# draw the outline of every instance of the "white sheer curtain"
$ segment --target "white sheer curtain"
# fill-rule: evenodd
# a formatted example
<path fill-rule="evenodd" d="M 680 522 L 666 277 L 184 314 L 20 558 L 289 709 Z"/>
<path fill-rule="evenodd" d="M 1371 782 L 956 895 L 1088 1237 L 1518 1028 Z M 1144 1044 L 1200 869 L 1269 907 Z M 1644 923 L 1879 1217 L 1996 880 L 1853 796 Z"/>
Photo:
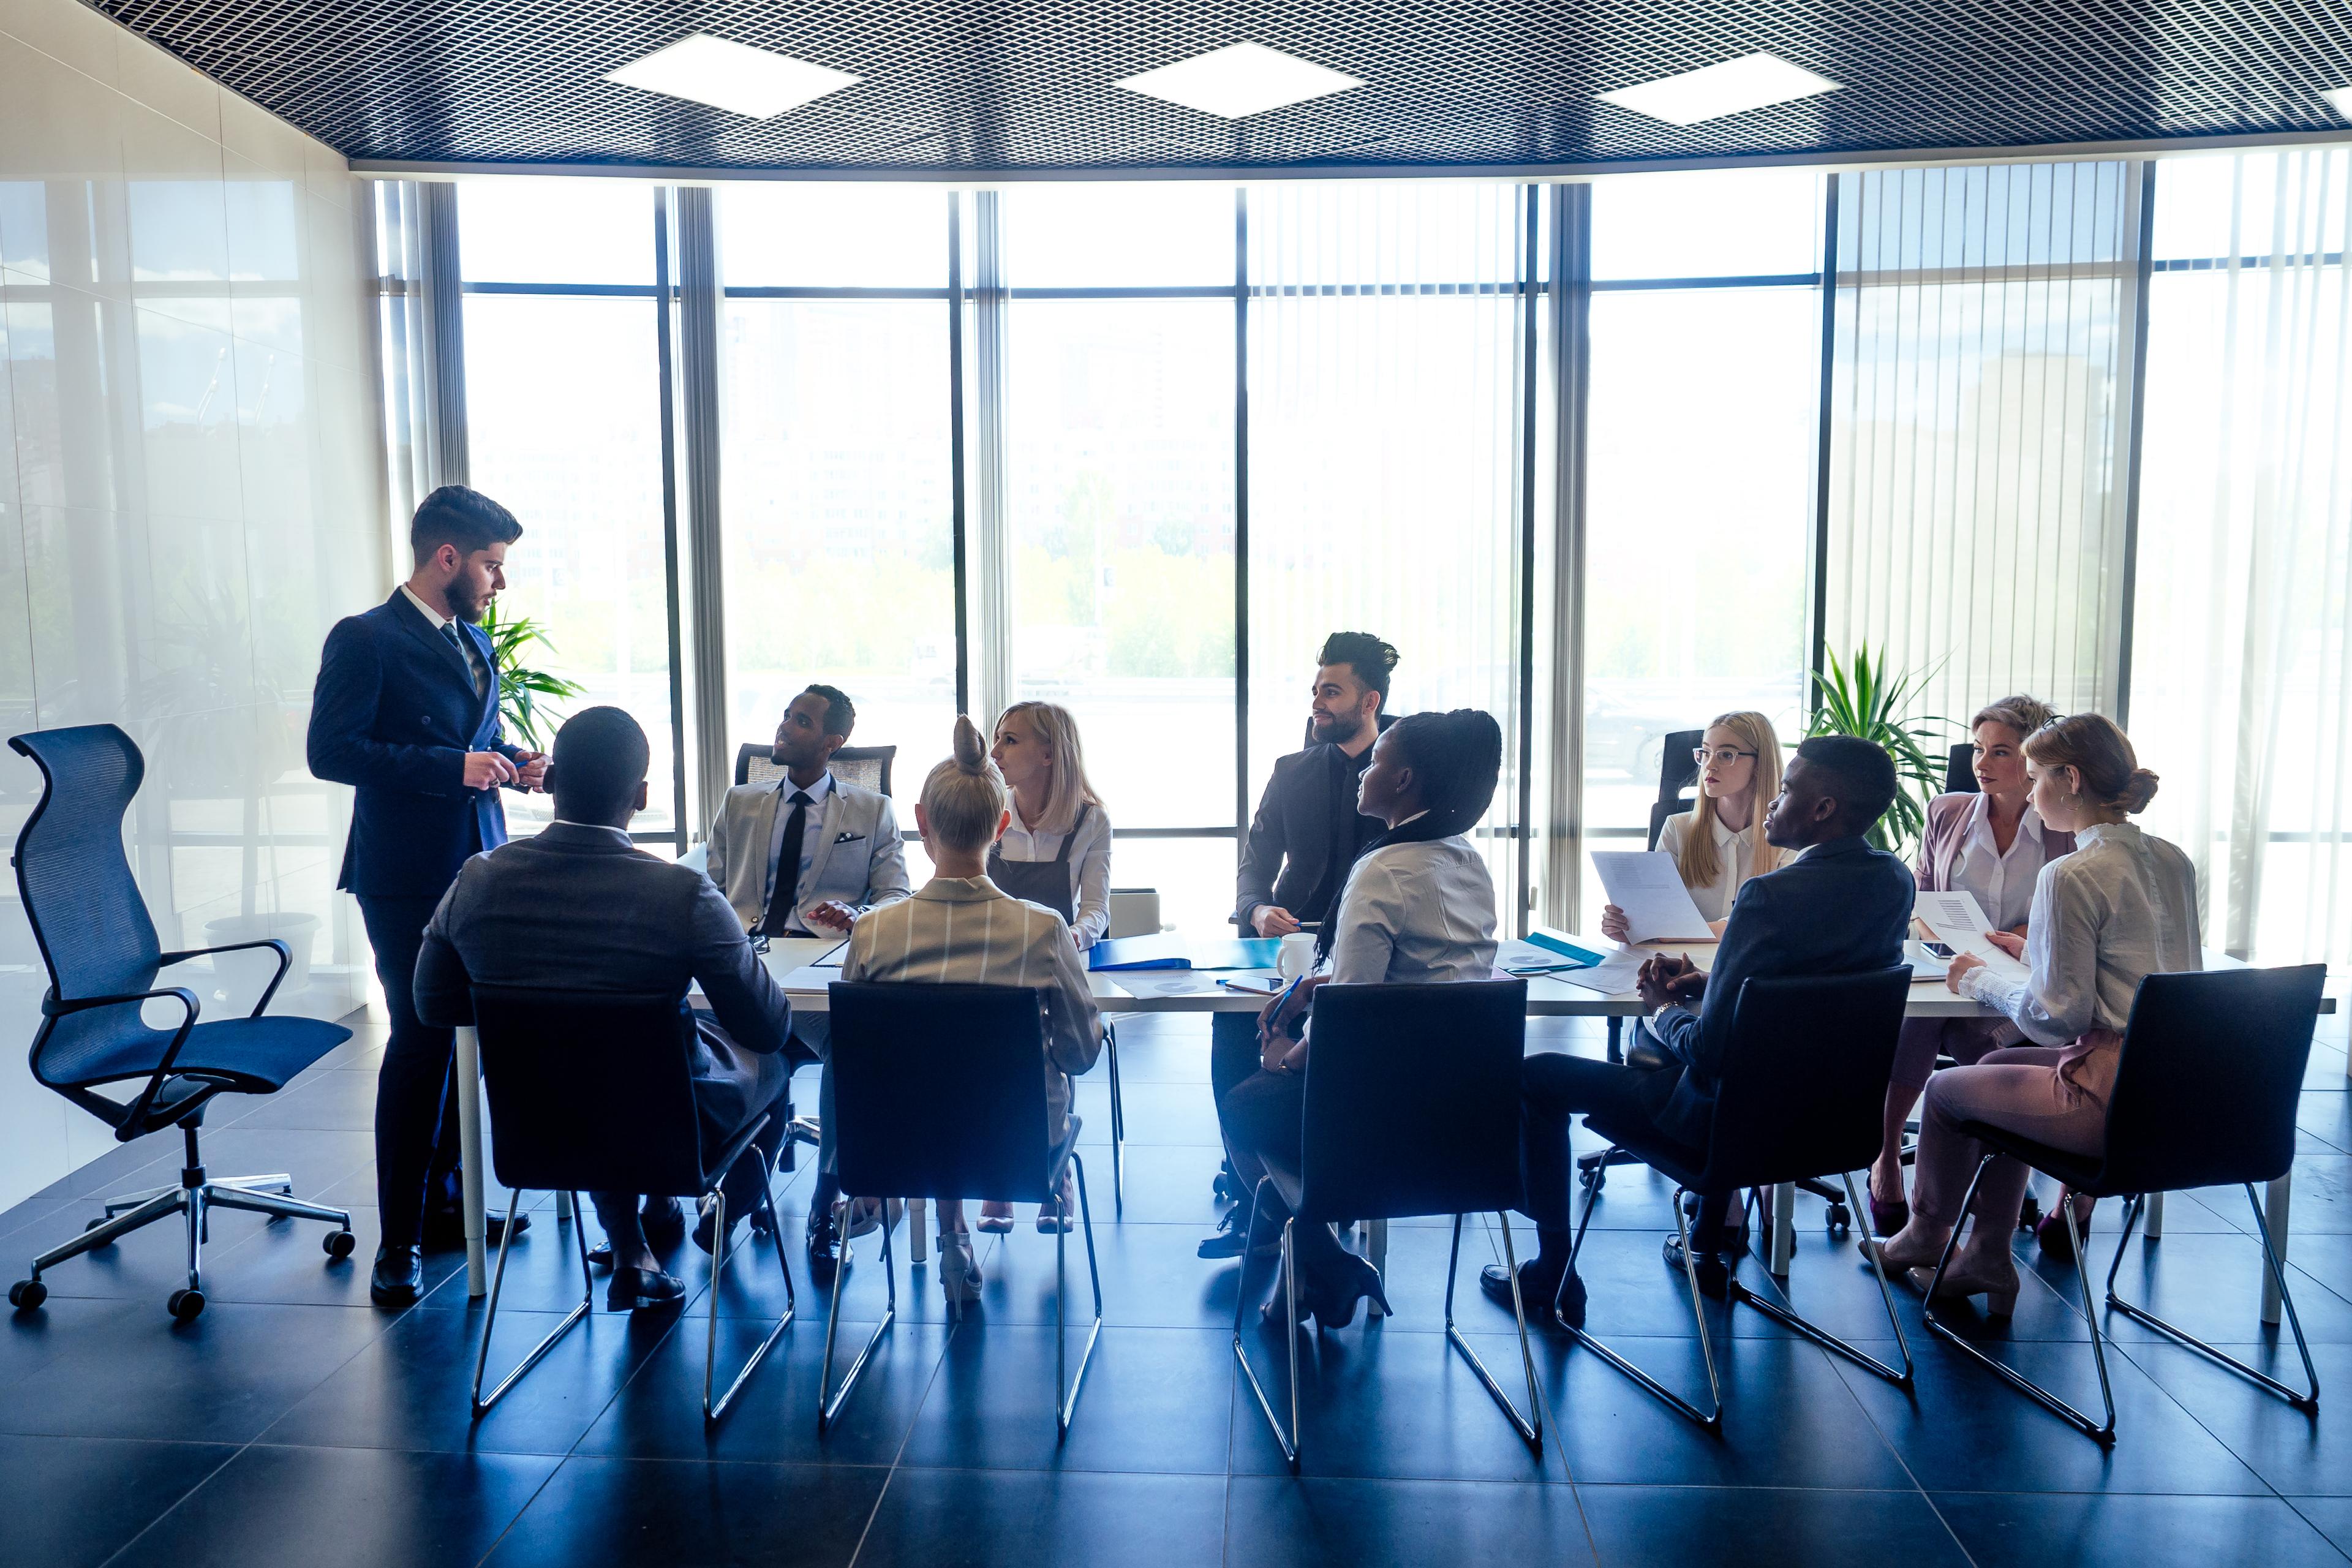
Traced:
<path fill-rule="evenodd" d="M 1828 649 L 1843 659 L 1863 642 L 1925 679 L 1916 711 L 1948 717 L 1958 728 L 1977 707 L 2010 691 L 2029 690 L 2067 711 L 2110 700 L 2121 588 L 2125 442 L 2117 379 L 2129 346 L 2123 329 L 2137 233 L 2137 166 L 2116 161 L 1864 172 L 1841 175 L 1826 592 L 1822 620 Z"/>
<path fill-rule="evenodd" d="M 2352 151 L 2316 149 L 2168 161 L 2159 170 L 2129 727 L 2143 762 L 2164 778 L 2146 825 L 2188 849 L 2199 865 L 2208 942 L 2266 963 L 2352 960 Z"/>

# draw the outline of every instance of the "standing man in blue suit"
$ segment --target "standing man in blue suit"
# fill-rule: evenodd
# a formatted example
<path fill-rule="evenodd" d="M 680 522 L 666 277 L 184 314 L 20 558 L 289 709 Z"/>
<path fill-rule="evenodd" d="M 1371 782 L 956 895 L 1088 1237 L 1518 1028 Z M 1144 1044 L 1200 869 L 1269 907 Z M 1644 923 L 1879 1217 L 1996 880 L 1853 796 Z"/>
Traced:
<path fill-rule="evenodd" d="M 507 509 L 467 487 L 450 485 L 428 494 L 411 522 L 414 573 L 382 605 L 340 621 L 328 636 L 315 689 L 306 750 L 315 776 L 356 787 L 355 811 L 338 887 L 357 896 L 391 1015 L 390 1037 L 379 1078 L 374 1131 L 382 1239 L 371 1278 L 371 1296 L 381 1308 L 404 1308 L 422 1293 L 422 1246 L 462 1246 L 451 1029 L 425 1027 L 414 1006 L 414 974 L 425 929 L 465 860 L 507 841 L 499 787 L 541 788 L 545 756 L 506 743 L 500 731 L 498 675 L 491 644 L 478 624 L 503 586 L 504 553 L 523 531 Z M 489 1236 L 496 1240 L 507 1217 L 492 1213 Z"/>

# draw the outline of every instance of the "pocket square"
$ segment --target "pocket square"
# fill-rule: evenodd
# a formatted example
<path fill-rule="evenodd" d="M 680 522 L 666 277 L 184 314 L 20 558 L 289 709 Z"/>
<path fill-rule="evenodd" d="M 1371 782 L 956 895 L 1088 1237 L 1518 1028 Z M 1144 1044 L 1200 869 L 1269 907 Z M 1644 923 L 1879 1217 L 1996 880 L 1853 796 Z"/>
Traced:
<path fill-rule="evenodd" d="M 865 835 L 847 831 L 838 833 L 834 842 L 835 846 L 865 840 Z"/>

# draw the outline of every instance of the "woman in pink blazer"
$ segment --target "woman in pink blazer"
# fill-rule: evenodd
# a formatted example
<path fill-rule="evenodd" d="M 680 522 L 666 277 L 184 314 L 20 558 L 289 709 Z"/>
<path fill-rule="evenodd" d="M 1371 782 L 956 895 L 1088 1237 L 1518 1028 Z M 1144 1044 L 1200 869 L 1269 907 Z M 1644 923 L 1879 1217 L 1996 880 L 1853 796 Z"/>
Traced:
<path fill-rule="evenodd" d="M 2022 748 L 2027 738 L 2054 718 L 2048 706 L 2029 695 L 2012 695 L 1979 710 L 1971 721 L 1979 793 L 1947 793 L 1930 801 L 1915 878 L 1920 891 L 1968 890 L 2000 932 L 2015 936 L 2020 952 L 2038 874 L 2044 864 L 2074 850 L 2073 836 L 2047 827 L 2031 804 Z M 1890 1236 L 1909 1220 L 1900 1159 L 1906 1125 L 1940 1052 L 1965 1065 L 2022 1037 L 2005 1018 L 1990 1014 L 1979 1018 L 1912 1019 L 1905 1023 L 1885 1103 L 1884 1148 L 1871 1173 L 1869 1192 L 1874 1234 Z"/>

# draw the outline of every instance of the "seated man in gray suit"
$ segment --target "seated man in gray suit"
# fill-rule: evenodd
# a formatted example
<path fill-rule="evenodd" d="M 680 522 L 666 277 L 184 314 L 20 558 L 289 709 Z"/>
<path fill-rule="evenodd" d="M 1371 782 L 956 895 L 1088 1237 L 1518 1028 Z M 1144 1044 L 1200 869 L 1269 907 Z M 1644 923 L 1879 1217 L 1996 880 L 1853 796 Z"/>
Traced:
<path fill-rule="evenodd" d="M 626 834 L 631 817 L 646 805 L 647 740 L 635 720 L 620 709 L 598 706 L 573 715 L 558 732 L 548 778 L 557 819 L 541 833 L 467 859 L 425 930 L 414 984 L 418 1015 L 439 1027 L 470 1020 L 472 984 L 550 987 L 578 993 L 677 993 L 683 1009 L 688 982 L 698 983 L 711 1011 L 698 1014 L 693 1089 L 704 1148 L 720 1147 L 762 1112 L 775 1117 L 724 1182 L 729 1221 L 751 1213 L 782 1148 L 792 1011 L 716 888 L 692 869 L 637 850 Z M 660 1268 L 648 1237 L 673 1247 L 684 1230 L 684 1215 L 674 1198 L 640 1216 L 637 1194 L 597 1192 L 592 1195 L 609 1242 L 611 1310 L 648 1310 L 682 1300 L 683 1283 Z M 703 1217 L 694 1238 L 708 1252 L 715 1242 L 710 1216 Z"/>
<path fill-rule="evenodd" d="M 707 871 L 749 932 L 776 936 L 843 935 L 864 910 L 906 899 L 911 892 L 898 827 L 887 796 L 834 777 L 827 764 L 854 728 L 855 709 L 847 696 L 831 686 L 812 685 L 789 703 L 775 735 L 772 757 L 785 772 L 778 781 L 730 787 L 709 836 Z M 822 1147 L 807 1231 L 811 1265 L 821 1277 L 832 1267 L 837 1249 L 834 1163 L 829 1142 Z M 803 1059 L 824 1059 L 829 1048 L 828 1018 L 811 1013 L 797 1021 L 794 1042 Z M 830 1122 L 830 1072 L 820 1085 L 820 1126 Z M 861 1212 L 853 1221 L 853 1235 L 870 1228 L 874 1215 Z"/>

